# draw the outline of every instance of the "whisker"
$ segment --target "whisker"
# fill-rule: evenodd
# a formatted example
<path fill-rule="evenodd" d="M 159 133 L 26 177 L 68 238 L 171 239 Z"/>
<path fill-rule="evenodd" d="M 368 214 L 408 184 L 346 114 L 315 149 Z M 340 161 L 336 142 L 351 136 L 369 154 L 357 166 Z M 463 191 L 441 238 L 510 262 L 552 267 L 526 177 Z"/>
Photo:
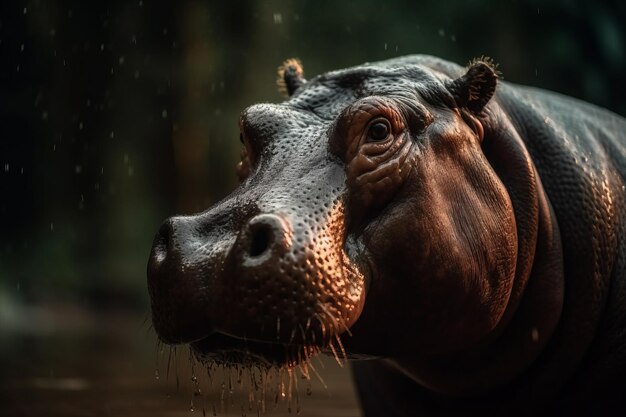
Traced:
<path fill-rule="evenodd" d="M 336 361 L 339 365 L 341 367 L 343 367 L 343 363 L 341 361 L 339 357 L 332 341 L 333 340 L 330 340 L 328 345 L 330 348 Z"/>
<path fill-rule="evenodd" d="M 299 414 L 300 412 L 300 401 L 299 396 L 298 379 L 294 372 L 294 381 L 295 393 L 296 409 L 296 413 Z"/>
<path fill-rule="evenodd" d="M 305 379 L 310 380 L 310 375 L 308 370 L 308 366 L 309 358 L 307 357 L 304 361 L 299 364 L 300 369 L 301 373 L 305 378 Z"/>
<path fill-rule="evenodd" d="M 339 346 L 343 356 L 345 363 L 348 360 L 346 352 L 342 342 L 340 338 L 340 335 L 336 334 L 335 333 L 335 338 Z"/>
<path fill-rule="evenodd" d="M 302 325 L 300 324 L 298 324 L 298 327 L 301 333 L 302 337 L 302 343 L 305 344 L 306 344 L 306 339 L 307 341 L 306 335 L 306 331 Z"/>
<path fill-rule="evenodd" d="M 324 322 L 318 314 L 316 312 L 315 316 L 320 323 L 320 325 L 322 333 L 322 344 L 326 344 L 326 327 Z"/>
<path fill-rule="evenodd" d="M 314 355 L 316 356 L 313 356 L 319 363 L 321 367 L 321 368 L 325 368 L 325 366 L 321 359 L 319 355 Z M 318 349 L 316 349 L 315 353 L 319 353 L 321 351 Z"/>
<path fill-rule="evenodd" d="M 297 328 L 297 327 L 294 326 L 294 328 L 292 330 L 290 338 L 289 344 L 292 344 L 294 340 Z"/>
<path fill-rule="evenodd" d="M 291 412 L 292 391 L 293 377 L 293 372 L 291 368 L 287 368 L 288 374 L 288 388 L 287 393 L 288 407 L 288 411 Z"/>
<path fill-rule="evenodd" d="M 179 375 L 178 371 L 179 371 L 178 365 L 177 348 L 175 345 L 173 349 L 174 353 L 174 361 L 176 376 L 176 382 L 177 390 L 179 390 L 180 386 Z"/>
<path fill-rule="evenodd" d="M 168 360 L 166 374 L 166 381 L 169 381 L 170 368 L 172 356 L 172 350 L 173 350 L 172 346 L 169 346 Z"/>
<path fill-rule="evenodd" d="M 298 357 L 296 363 L 296 364 L 300 364 L 298 363 L 302 362 L 302 351 L 298 346 L 298 349 L 296 349 L 296 354 Z"/>
<path fill-rule="evenodd" d="M 146 329 L 145 332 L 145 336 L 146 338 L 150 336 L 152 333 L 154 329 L 152 322 Z"/>
<path fill-rule="evenodd" d="M 352 333 L 346 324 L 345 321 L 342 316 L 339 316 L 339 320 L 340 324 L 341 324 L 348 335 L 352 337 L 353 336 Z"/>
<path fill-rule="evenodd" d="M 322 309 L 330 319 L 331 323 L 333 323 L 335 328 L 339 326 L 336 326 L 336 320 L 333 314 L 330 313 L 326 307 L 322 304 L 320 304 L 320 306 Z"/>
<path fill-rule="evenodd" d="M 323 379 L 315 368 L 311 362 L 309 365 L 311 369 L 314 373 L 325 389 L 329 389 L 328 388 L 326 384 Z"/>
<path fill-rule="evenodd" d="M 141 330 L 146 324 L 148 321 L 150 317 L 149 313 L 144 313 L 144 317 L 140 324 L 139 325 L 137 329 L 137 330 Z"/>

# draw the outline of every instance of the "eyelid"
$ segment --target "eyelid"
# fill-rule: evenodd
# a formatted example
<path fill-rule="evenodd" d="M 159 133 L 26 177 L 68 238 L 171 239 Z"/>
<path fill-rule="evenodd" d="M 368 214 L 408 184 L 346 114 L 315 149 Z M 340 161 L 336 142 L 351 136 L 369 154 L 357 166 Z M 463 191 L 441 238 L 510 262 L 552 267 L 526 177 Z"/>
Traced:
<path fill-rule="evenodd" d="M 432 113 L 423 105 L 418 101 L 401 98 L 397 100 L 402 104 L 399 109 L 407 123 L 407 127 L 413 134 L 419 133 L 431 124 L 434 120 Z"/>

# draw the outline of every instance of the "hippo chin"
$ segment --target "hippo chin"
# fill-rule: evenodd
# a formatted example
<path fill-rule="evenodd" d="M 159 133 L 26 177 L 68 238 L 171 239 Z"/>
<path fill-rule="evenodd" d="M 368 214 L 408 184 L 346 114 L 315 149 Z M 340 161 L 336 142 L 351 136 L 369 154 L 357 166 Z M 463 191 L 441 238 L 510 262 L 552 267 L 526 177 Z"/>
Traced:
<path fill-rule="evenodd" d="M 626 120 L 607 111 L 557 94 L 501 82 L 490 60 L 475 60 L 466 68 L 429 56 L 409 56 L 327 73 L 306 82 L 299 62 L 288 60 L 279 70 L 281 85 L 290 98 L 281 104 L 257 104 L 244 110 L 240 123 L 243 158 L 237 168 L 241 185 L 227 198 L 201 214 L 168 218 L 156 237 L 147 271 L 154 326 L 162 342 L 191 344 L 198 355 L 222 363 L 260 363 L 290 367 L 323 350 L 356 359 L 352 367 L 365 415 L 540 415 L 557 412 L 578 415 L 591 411 L 624 415 L 626 383 Z"/>

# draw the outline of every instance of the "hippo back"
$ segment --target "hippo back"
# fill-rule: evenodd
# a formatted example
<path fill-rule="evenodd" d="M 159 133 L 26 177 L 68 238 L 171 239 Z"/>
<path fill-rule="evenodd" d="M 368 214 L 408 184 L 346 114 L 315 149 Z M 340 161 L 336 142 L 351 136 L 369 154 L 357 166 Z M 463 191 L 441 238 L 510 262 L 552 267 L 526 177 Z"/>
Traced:
<path fill-rule="evenodd" d="M 561 323 L 543 360 L 565 367 L 568 361 L 577 362 L 583 354 L 585 359 L 578 371 L 577 383 L 591 389 L 598 387 L 606 392 L 624 388 L 617 381 L 626 370 L 626 221 L 626 121 L 614 113 L 572 98 L 538 89 L 502 83 L 498 96 L 499 104 L 505 109 L 526 145 L 556 215 L 562 238 L 565 273 L 565 299 Z M 594 341 L 580 347 L 577 353 L 560 345 L 574 334 Z"/>

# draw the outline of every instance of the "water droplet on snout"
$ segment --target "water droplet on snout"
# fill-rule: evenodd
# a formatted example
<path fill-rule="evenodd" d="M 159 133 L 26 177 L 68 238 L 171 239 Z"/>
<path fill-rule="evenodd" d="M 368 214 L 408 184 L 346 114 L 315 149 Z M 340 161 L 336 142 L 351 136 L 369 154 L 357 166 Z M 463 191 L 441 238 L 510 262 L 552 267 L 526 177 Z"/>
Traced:
<path fill-rule="evenodd" d="M 155 369 L 155 379 L 157 380 L 161 379 L 160 378 L 159 370 L 157 369 Z"/>

